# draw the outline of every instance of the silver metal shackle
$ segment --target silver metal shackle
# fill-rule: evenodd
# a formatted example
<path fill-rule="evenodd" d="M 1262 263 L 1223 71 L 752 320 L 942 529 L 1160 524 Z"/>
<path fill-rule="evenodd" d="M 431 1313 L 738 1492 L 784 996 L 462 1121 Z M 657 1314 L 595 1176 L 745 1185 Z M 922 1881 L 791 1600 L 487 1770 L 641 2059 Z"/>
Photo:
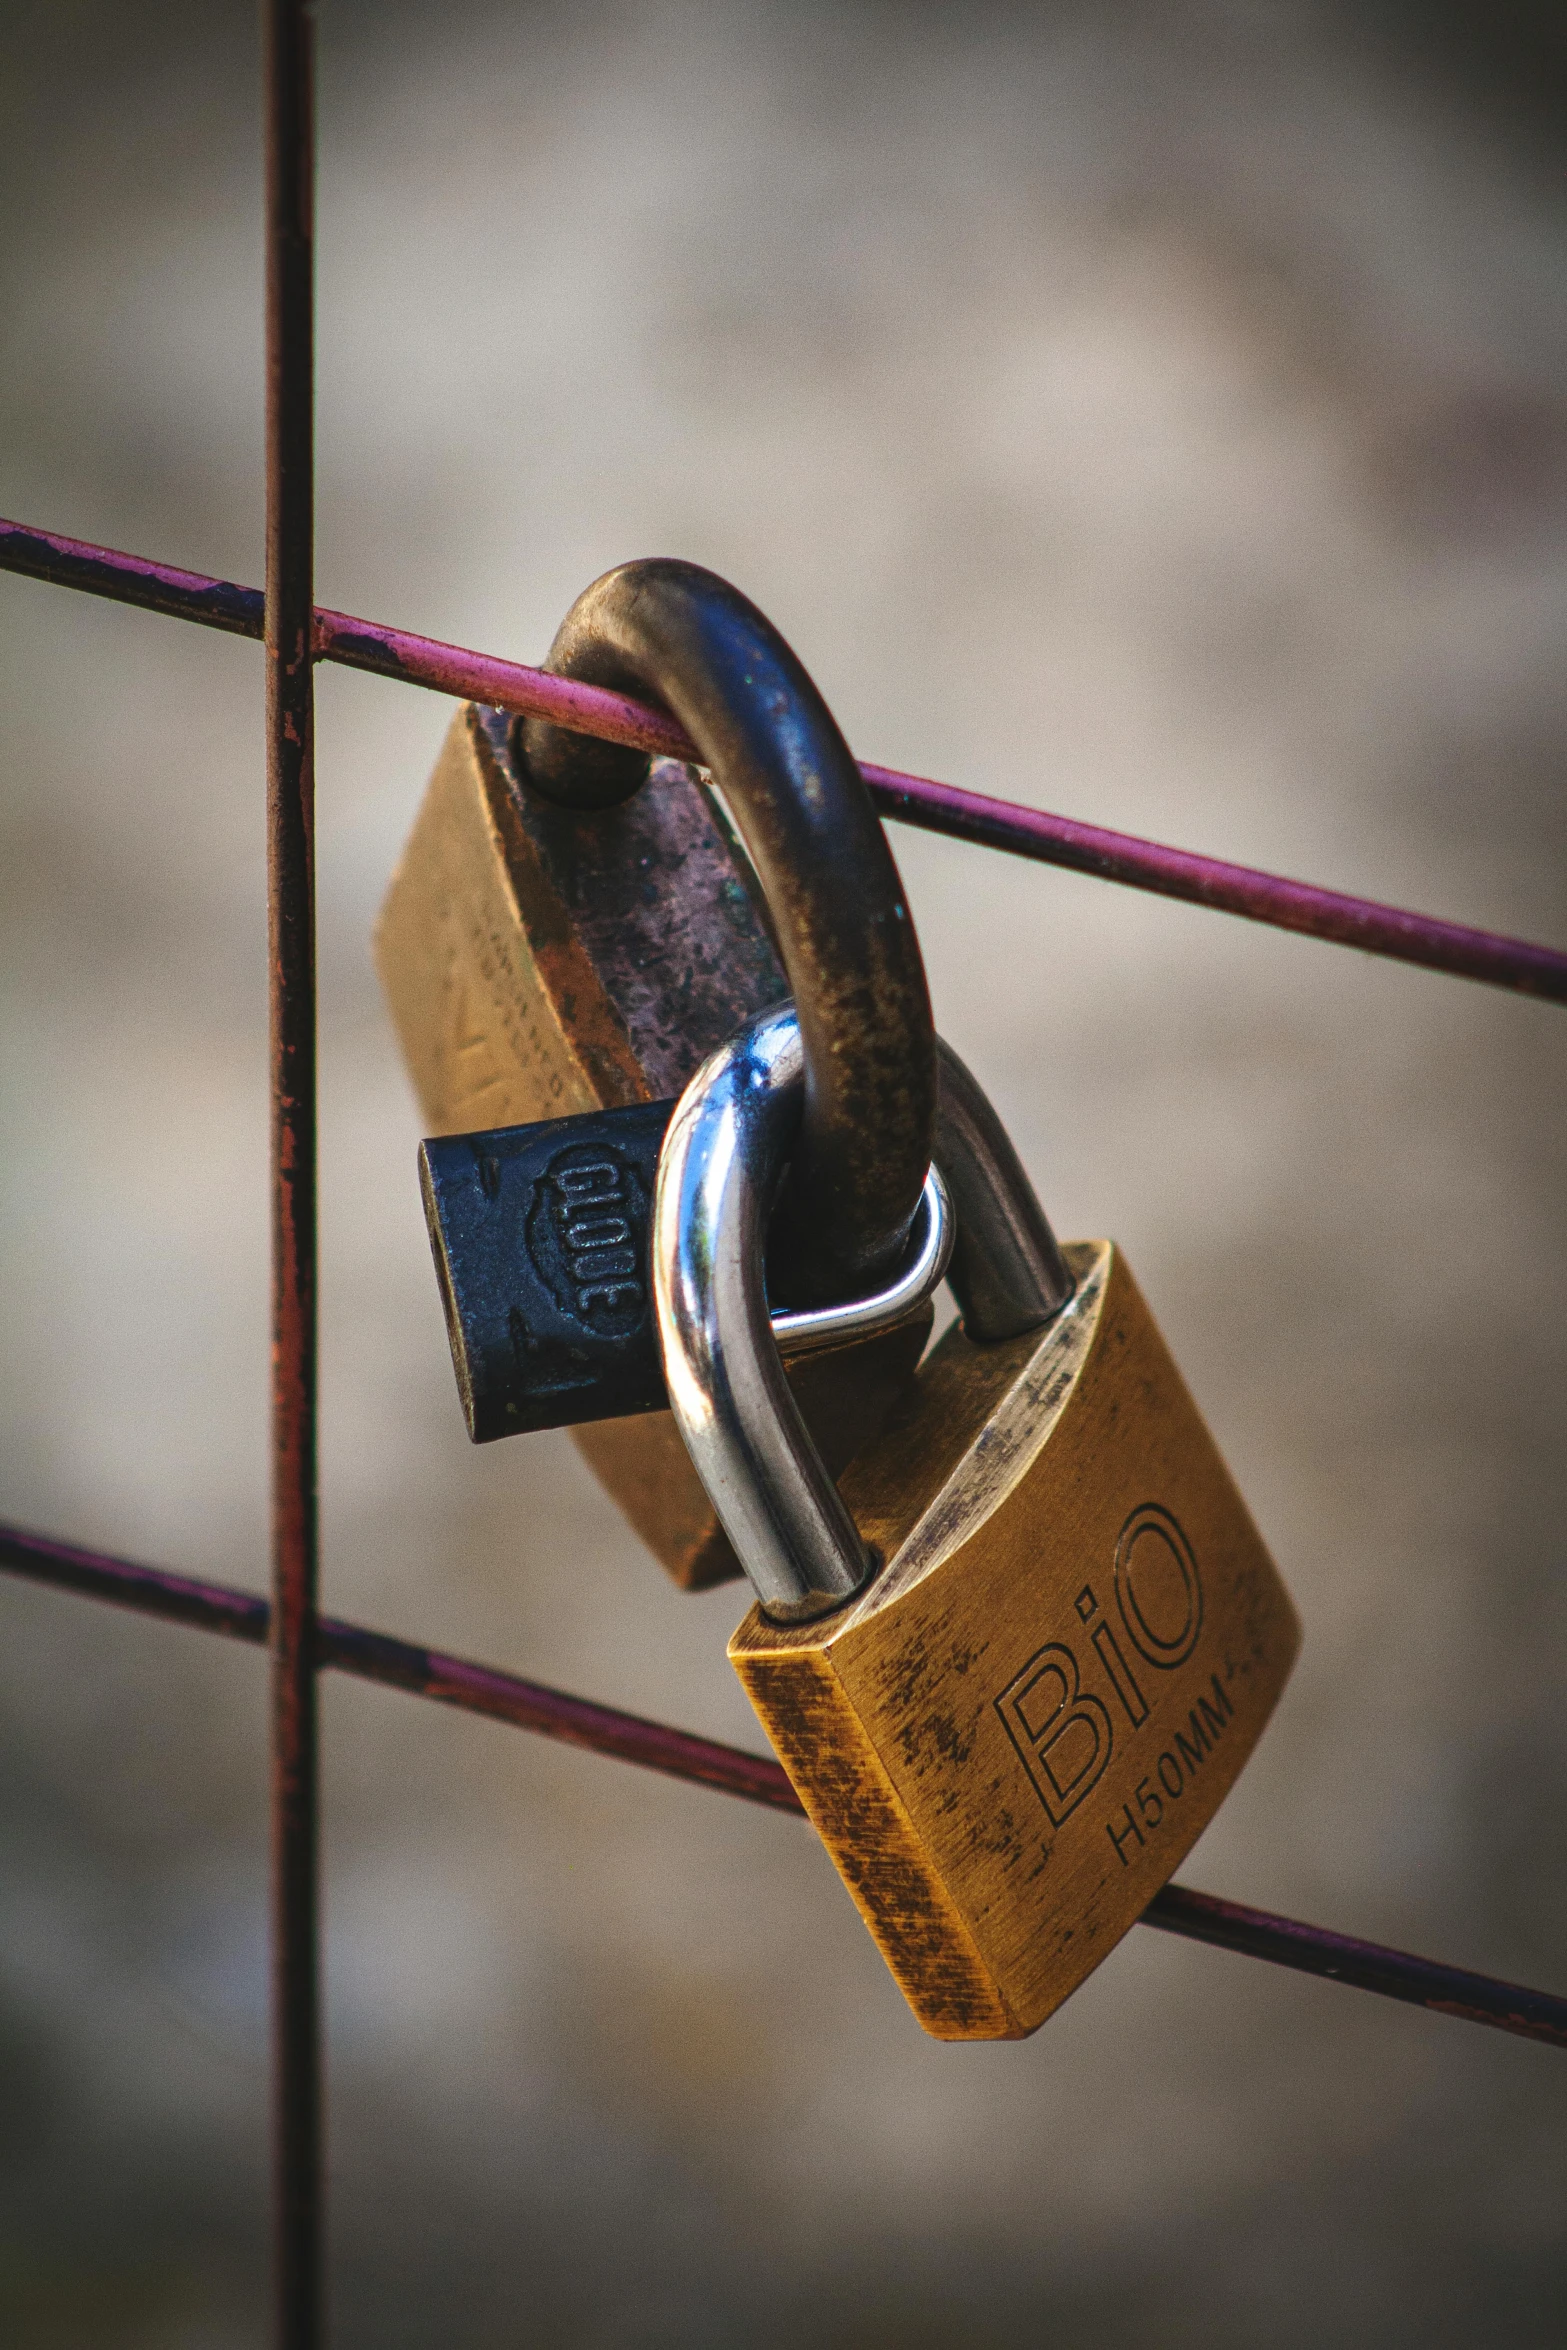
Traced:
<path fill-rule="evenodd" d="M 803 1061 L 793 1007 L 785 1004 L 748 1025 L 707 1059 L 678 1102 L 661 1151 L 652 1216 L 652 1289 L 670 1404 L 692 1461 L 766 1614 L 778 1621 L 808 1620 L 841 1604 L 866 1582 L 872 1563 L 788 1391 L 764 1289 L 766 1224 L 801 1112 Z M 1049 1320 L 1072 1294 L 1071 1279 L 1040 1206 L 993 1110 L 961 1060 L 943 1045 L 937 1149 L 959 1224 L 952 1279 L 972 1335 L 982 1339 L 1014 1335 Z"/>
<path fill-rule="evenodd" d="M 1033 1186 L 995 1109 L 961 1058 L 938 1036 L 938 1102 L 935 1152 L 956 1209 L 957 1237 L 948 1276 L 969 1336 L 982 1343 L 1015 1336 L 1049 1322 L 1073 1295 L 1073 1280 Z"/>
<path fill-rule="evenodd" d="M 934 1162 L 928 1172 L 903 1263 L 885 1287 L 862 1296 L 817 1307 L 777 1307 L 769 1313 L 772 1334 L 786 1360 L 887 1332 L 936 1289 L 949 1269 L 957 1238 L 957 1224 L 948 1189 Z M 803 1048 L 800 1072 L 790 1082 L 803 1099 Z"/>

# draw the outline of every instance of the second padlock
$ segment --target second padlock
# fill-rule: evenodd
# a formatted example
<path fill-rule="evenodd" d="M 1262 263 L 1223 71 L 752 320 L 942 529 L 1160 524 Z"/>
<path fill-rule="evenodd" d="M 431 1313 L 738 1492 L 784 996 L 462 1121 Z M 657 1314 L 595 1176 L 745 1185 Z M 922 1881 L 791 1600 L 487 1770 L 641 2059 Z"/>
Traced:
<path fill-rule="evenodd" d="M 716 791 L 695 772 L 468 704 L 458 712 L 382 912 L 375 945 L 379 972 L 430 1135 L 437 1138 L 673 1097 L 734 1026 L 781 999 L 797 971 L 828 1012 L 814 1059 L 832 1080 L 811 1104 L 813 1174 L 796 1213 L 795 1269 L 808 1290 L 896 1256 L 918 1200 L 934 1092 L 928 1000 L 902 887 L 844 741 L 809 677 L 777 632 L 737 591 L 695 565 L 662 561 L 625 565 L 594 584 L 571 610 L 548 656 L 551 670 L 661 700 L 677 712 L 703 754 Z M 667 1412 L 597 1419 L 573 1432 L 582 1452 L 677 1583 L 698 1589 L 741 1572 Z M 790 1374 L 826 1458 L 839 1469 L 880 1426 L 911 1377 L 930 1332 L 929 1309 L 915 1308 L 900 1324 L 801 1360 Z M 848 1263 L 810 1263 L 812 1223 L 848 1250 Z M 772 875 L 780 922 L 770 916 L 752 857 Z M 889 1044 L 907 1031 L 926 1040 L 912 1057 Z M 503 1414 L 472 1428 L 481 1437 L 508 1432 Z"/>
<path fill-rule="evenodd" d="M 791 1051 L 788 1014 L 756 1022 L 710 1059 L 681 1099 L 660 1156 L 653 1217 L 653 1282 L 669 1395 L 691 1455 L 757 1594 L 728 1651 L 759 1718 L 905 1996 L 926 2030 L 946 2040 L 1019 2037 L 1033 2031 L 1118 1943 L 1208 1824 L 1258 1740 L 1295 1660 L 1300 1627 L 1276 1569 L 1120 1253 L 1107 1241 L 1056 1250 L 1027 1180 L 969 1080 L 971 1125 L 982 1141 L 965 1178 L 949 1159 L 962 1236 L 953 1276 L 966 1310 L 930 1355 L 890 1424 L 834 1482 L 793 1405 L 768 1323 L 764 1266 L 768 1206 L 790 1139 L 779 1074 Z"/>

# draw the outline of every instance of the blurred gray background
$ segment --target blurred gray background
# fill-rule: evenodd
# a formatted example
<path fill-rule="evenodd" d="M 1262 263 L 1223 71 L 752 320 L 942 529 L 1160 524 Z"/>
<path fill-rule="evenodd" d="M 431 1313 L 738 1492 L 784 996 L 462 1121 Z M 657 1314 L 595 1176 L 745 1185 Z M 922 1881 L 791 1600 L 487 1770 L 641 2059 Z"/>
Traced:
<path fill-rule="evenodd" d="M 1477 923 L 1567 941 L 1561 786 L 1567 626 L 1567 80 L 1554 11 L 1282 5 L 936 8 L 324 6 L 320 33 L 320 600 L 530 660 L 588 579 L 628 555 L 680 553 L 732 575 L 792 637 L 863 756 Z M 1008 2343 L 1539 2345 L 1567 2332 L 1567 2072 L 1549 2051 L 1138 1930 L 1030 2043 L 955 2050 L 922 2039 L 806 1828 L 383 1691 L 325 1683 L 333 2284 L 338 2343 L 928 2350 Z M 1062 1231 L 1121 1239 L 1299 1599 L 1309 1638 L 1282 1712 L 1184 1880 L 1517 1978 L 1567 1988 L 1562 1012 L 900 831 L 941 1024 L 995 1092 Z M 266 1575 L 266 1105 L 260 656 L 252 645 L 0 578 L 4 1190 L 0 1512 L 67 1537 L 256 1587 Z M 250 2350 L 265 2333 L 264 1670 L 254 1654 L 14 1584 L 0 1589 L 0 2337 L 18 2349 Z M 679 1597 L 623 1530 L 562 1437 L 470 1450 L 459 1417 L 414 1181 L 418 1121 L 371 974 L 369 928 L 449 715 L 436 697 L 327 669 L 319 676 L 327 1605 L 719 1736 L 761 1742 L 722 1652 L 739 1596 Z M 0 27 L 0 511 L 240 580 L 262 574 L 258 66 L 250 7 L 11 1 Z"/>

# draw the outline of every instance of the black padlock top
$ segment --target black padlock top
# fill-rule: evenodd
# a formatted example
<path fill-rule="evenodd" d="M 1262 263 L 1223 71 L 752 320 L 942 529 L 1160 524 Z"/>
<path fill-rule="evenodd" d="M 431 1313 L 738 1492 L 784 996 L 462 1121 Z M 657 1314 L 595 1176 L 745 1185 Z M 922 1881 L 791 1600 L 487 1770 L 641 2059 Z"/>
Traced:
<path fill-rule="evenodd" d="M 451 1352 L 470 1436 L 474 1442 L 661 1408 L 667 1403 L 649 1286 L 651 1209 L 658 1154 L 675 1102 L 669 1100 L 424 1142 L 420 1150 L 421 1191 L 446 1315 Z"/>

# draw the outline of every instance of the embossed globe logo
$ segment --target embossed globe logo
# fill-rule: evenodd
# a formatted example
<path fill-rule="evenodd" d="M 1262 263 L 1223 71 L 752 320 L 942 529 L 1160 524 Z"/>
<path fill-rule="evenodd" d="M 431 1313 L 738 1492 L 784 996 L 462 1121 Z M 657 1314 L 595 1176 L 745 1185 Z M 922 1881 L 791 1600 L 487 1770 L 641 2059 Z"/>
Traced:
<path fill-rule="evenodd" d="M 525 1224 L 526 1245 L 536 1270 L 562 1312 L 601 1338 L 622 1338 L 637 1330 L 648 1310 L 646 1282 L 648 1198 L 638 1170 L 610 1146 L 597 1142 L 572 1145 L 554 1157 L 536 1186 Z"/>

